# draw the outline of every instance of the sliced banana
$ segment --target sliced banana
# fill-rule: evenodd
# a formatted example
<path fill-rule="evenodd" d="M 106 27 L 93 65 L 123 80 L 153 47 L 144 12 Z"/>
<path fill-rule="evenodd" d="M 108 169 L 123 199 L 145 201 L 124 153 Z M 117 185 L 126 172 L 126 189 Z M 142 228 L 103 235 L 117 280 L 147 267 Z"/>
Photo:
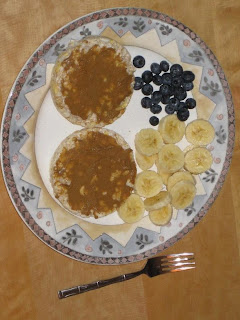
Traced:
<path fill-rule="evenodd" d="M 145 211 L 143 200 L 137 195 L 135 194 L 131 194 L 127 199 L 120 207 L 118 210 L 118 213 L 120 217 L 124 222 L 129 223 L 134 223 L 142 219 L 143 216 Z"/>
<path fill-rule="evenodd" d="M 201 119 L 197 119 L 188 124 L 186 128 L 185 134 L 188 141 L 189 142 L 196 146 L 203 146 L 207 145 L 212 142 L 215 136 L 215 132 L 214 128 L 209 121 Z"/>
<path fill-rule="evenodd" d="M 212 164 L 213 160 L 212 156 L 209 150 L 203 147 L 196 147 L 185 154 L 184 166 L 186 170 L 194 174 L 199 174 L 204 172 L 210 168 Z"/>
<path fill-rule="evenodd" d="M 156 196 L 149 198 L 145 199 L 144 202 L 145 209 L 148 211 L 156 210 L 168 205 L 171 201 L 171 197 L 169 192 L 167 191 L 161 191 L 161 192 L 156 195 Z"/>
<path fill-rule="evenodd" d="M 152 223 L 156 225 L 161 226 L 165 225 L 171 220 L 172 216 L 172 207 L 169 203 L 168 205 L 161 208 L 157 210 L 151 211 L 149 213 L 149 217 Z"/>
<path fill-rule="evenodd" d="M 177 146 L 173 144 L 167 144 L 162 147 L 158 155 L 158 164 L 159 166 L 162 170 L 163 171 L 167 173 L 173 173 L 179 170 L 183 167 L 184 163 L 184 154 L 182 150 Z"/>
<path fill-rule="evenodd" d="M 188 181 L 180 181 L 173 186 L 170 192 L 172 199 L 172 206 L 176 208 L 177 209 L 183 209 L 187 207 L 192 203 L 194 198 L 196 194 L 196 190 L 195 186 L 192 182 Z"/>
<path fill-rule="evenodd" d="M 159 125 L 158 129 L 162 136 L 164 143 L 169 144 L 169 143 L 173 144 L 178 142 L 181 141 L 185 133 L 185 123 L 177 118 L 177 115 L 173 114 L 174 115 L 168 115 L 161 119 Z"/>
<path fill-rule="evenodd" d="M 175 184 L 183 180 L 193 182 L 191 183 L 195 184 L 195 182 L 194 178 L 190 172 L 186 171 L 180 171 L 173 174 L 173 175 L 169 177 L 167 186 L 167 190 L 170 191 Z"/>
<path fill-rule="evenodd" d="M 143 170 L 147 170 L 151 168 L 155 162 L 157 156 L 155 155 L 150 156 L 146 156 L 140 153 L 139 153 L 136 149 L 135 154 L 136 161 L 139 167 Z"/>
<path fill-rule="evenodd" d="M 137 151 L 142 154 L 146 156 L 150 156 L 158 153 L 161 148 L 163 144 L 163 141 L 160 133 L 156 130 L 149 128 L 145 129 L 143 129 L 138 132 L 135 137 L 135 146 Z"/>
<path fill-rule="evenodd" d="M 158 194 L 161 190 L 163 185 L 162 178 L 156 172 L 149 170 L 147 170 L 140 173 L 136 176 L 135 183 L 135 190 L 138 195 L 143 197 L 148 198 L 152 197 Z"/>
<path fill-rule="evenodd" d="M 165 186 L 167 186 L 168 181 L 169 177 L 173 174 L 171 173 L 167 173 L 162 170 L 163 169 L 159 166 L 159 162 L 157 157 L 155 164 L 156 164 L 158 174 L 160 175 L 162 179 Z"/>

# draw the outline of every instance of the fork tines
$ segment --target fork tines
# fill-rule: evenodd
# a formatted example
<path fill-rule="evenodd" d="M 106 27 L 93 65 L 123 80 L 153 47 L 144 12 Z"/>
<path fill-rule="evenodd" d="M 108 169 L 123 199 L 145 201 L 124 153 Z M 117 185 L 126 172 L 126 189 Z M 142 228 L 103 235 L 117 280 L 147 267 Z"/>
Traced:
<path fill-rule="evenodd" d="M 161 262 L 161 266 L 162 272 L 174 272 L 192 269 L 195 268 L 194 255 L 193 253 L 182 253 L 180 254 L 172 254 L 160 257 Z"/>

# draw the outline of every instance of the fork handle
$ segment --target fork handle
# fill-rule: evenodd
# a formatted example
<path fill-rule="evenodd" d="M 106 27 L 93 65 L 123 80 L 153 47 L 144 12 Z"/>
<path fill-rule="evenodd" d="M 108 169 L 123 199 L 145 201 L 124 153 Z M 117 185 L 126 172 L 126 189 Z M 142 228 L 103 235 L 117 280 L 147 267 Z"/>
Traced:
<path fill-rule="evenodd" d="M 112 284 L 129 280 L 136 277 L 140 275 L 145 272 L 142 270 L 136 272 L 122 275 L 120 276 L 105 280 L 102 280 L 83 285 L 81 285 L 67 289 L 65 289 L 58 291 L 58 295 L 59 299 L 61 299 L 76 295 L 92 290 L 98 289 Z"/>

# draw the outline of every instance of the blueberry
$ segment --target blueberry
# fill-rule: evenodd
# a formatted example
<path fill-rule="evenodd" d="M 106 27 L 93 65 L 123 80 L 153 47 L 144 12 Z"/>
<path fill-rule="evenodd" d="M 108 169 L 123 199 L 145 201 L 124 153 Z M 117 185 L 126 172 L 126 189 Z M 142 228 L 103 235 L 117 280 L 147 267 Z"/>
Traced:
<path fill-rule="evenodd" d="M 174 92 L 174 96 L 180 100 L 180 101 L 185 99 L 187 96 L 187 94 L 185 90 L 181 87 L 179 88 L 175 88 Z"/>
<path fill-rule="evenodd" d="M 168 104 L 167 106 L 166 104 L 165 111 L 167 114 L 173 114 L 175 111 L 174 107 L 172 105 Z"/>
<path fill-rule="evenodd" d="M 147 83 L 148 84 L 145 84 L 142 88 L 142 93 L 145 95 L 151 95 L 153 91 L 153 89 L 152 85 L 151 85 Z"/>
<path fill-rule="evenodd" d="M 194 72 L 188 71 L 184 71 L 182 75 L 182 77 L 185 83 L 186 82 L 190 82 L 194 81 L 195 77 L 196 76 L 192 73 Z"/>
<path fill-rule="evenodd" d="M 170 86 L 166 84 L 163 84 L 160 88 L 160 93 L 163 95 L 170 95 L 171 91 Z"/>
<path fill-rule="evenodd" d="M 149 97 L 145 97 L 141 100 L 141 104 L 143 108 L 150 108 L 152 105 L 152 101 Z"/>
<path fill-rule="evenodd" d="M 161 102 L 164 104 L 169 104 L 170 100 L 170 96 L 168 95 L 166 95 L 162 97 Z"/>
<path fill-rule="evenodd" d="M 181 65 L 177 64 L 173 64 L 170 69 L 170 73 L 172 76 L 173 77 L 177 77 L 182 75 L 183 71 L 183 69 Z"/>
<path fill-rule="evenodd" d="M 153 126 L 155 126 L 159 124 L 159 120 L 156 116 L 152 116 L 149 120 L 150 124 Z"/>
<path fill-rule="evenodd" d="M 134 89 L 136 90 L 140 90 L 144 84 L 144 82 L 142 78 L 140 77 L 135 77 Z"/>
<path fill-rule="evenodd" d="M 183 85 L 184 90 L 187 91 L 191 91 L 192 90 L 194 86 L 192 82 L 184 82 Z"/>
<path fill-rule="evenodd" d="M 166 73 L 162 75 L 162 83 L 164 84 L 171 85 L 172 83 L 172 78 L 170 74 L 171 73 Z"/>
<path fill-rule="evenodd" d="M 185 103 L 181 101 L 182 102 L 179 102 L 178 106 L 177 106 L 174 108 L 176 112 L 177 111 L 181 109 L 181 108 L 185 107 Z"/>
<path fill-rule="evenodd" d="M 185 103 L 187 108 L 190 109 L 192 109 L 196 107 L 196 100 L 192 98 L 188 98 Z"/>
<path fill-rule="evenodd" d="M 142 68 L 145 64 L 145 59 L 143 57 L 139 55 L 139 56 L 134 57 L 133 61 L 133 65 L 137 68 Z"/>
<path fill-rule="evenodd" d="M 181 101 L 179 104 L 179 108 L 178 109 L 184 108 L 185 107 L 186 108 L 185 102 Z"/>
<path fill-rule="evenodd" d="M 177 115 L 178 119 L 181 121 L 186 121 L 189 117 L 189 110 L 186 108 L 182 108 L 178 110 Z"/>
<path fill-rule="evenodd" d="M 172 80 L 172 86 L 178 88 L 179 86 L 180 88 L 183 83 L 183 81 L 181 77 L 174 77 Z"/>
<path fill-rule="evenodd" d="M 162 107 L 156 103 L 153 103 L 151 107 L 150 106 L 150 111 L 155 114 L 157 114 L 161 112 L 162 111 Z"/>
<path fill-rule="evenodd" d="M 152 63 L 150 67 L 151 71 L 155 74 L 160 74 L 161 73 L 161 69 L 159 64 L 157 63 Z"/>
<path fill-rule="evenodd" d="M 161 85 L 162 83 L 162 77 L 159 75 L 154 75 L 153 78 L 153 83 L 156 85 Z"/>
<path fill-rule="evenodd" d="M 147 70 L 143 72 L 142 77 L 143 81 L 148 84 L 149 83 L 152 81 L 153 77 L 153 75 L 151 71 Z"/>
<path fill-rule="evenodd" d="M 160 66 L 161 70 L 165 72 L 167 72 L 169 69 L 169 63 L 166 61 L 161 61 Z"/>
<path fill-rule="evenodd" d="M 179 102 L 180 104 L 179 100 L 180 99 L 178 99 L 174 97 L 175 98 L 171 98 L 169 104 L 171 106 L 175 109 L 173 110 L 178 110 Z"/>
<path fill-rule="evenodd" d="M 172 96 L 174 95 L 174 87 L 170 85 L 169 88 L 170 92 L 169 95 Z"/>
<path fill-rule="evenodd" d="M 154 104 L 155 103 L 159 103 L 161 101 L 162 95 L 160 92 L 161 91 L 154 91 L 151 98 Z"/>

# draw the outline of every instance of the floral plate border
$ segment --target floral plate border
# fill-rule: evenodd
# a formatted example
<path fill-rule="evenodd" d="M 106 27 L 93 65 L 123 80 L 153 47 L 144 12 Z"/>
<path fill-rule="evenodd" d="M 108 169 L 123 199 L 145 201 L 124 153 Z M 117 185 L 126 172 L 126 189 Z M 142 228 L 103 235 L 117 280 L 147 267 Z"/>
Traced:
<path fill-rule="evenodd" d="M 223 184 L 230 165 L 234 144 L 235 131 L 234 110 L 231 93 L 223 71 L 212 51 L 207 46 L 193 31 L 174 19 L 164 14 L 152 10 L 137 8 L 113 8 L 92 13 L 82 17 L 68 24 L 60 29 L 45 41 L 35 52 L 28 61 L 19 74 L 14 84 L 9 96 L 6 104 L 2 122 L 2 166 L 5 183 L 11 199 L 20 216 L 28 227 L 31 229 L 36 236 L 53 249 L 67 256 L 75 259 L 81 261 L 98 264 L 123 264 L 138 261 L 149 257 L 158 253 L 172 245 L 190 231 L 201 219 L 209 209 L 215 200 Z M 142 253 L 130 256 L 116 258 L 114 257 L 94 257 L 71 250 L 55 240 L 44 231 L 31 216 L 24 204 L 17 190 L 10 164 L 9 143 L 9 131 L 13 112 L 17 99 L 26 80 L 31 71 L 43 56 L 63 37 L 70 32 L 79 27 L 94 21 L 120 16 L 128 16 L 126 15 L 151 18 L 167 23 L 179 29 L 197 43 L 209 58 L 217 73 L 221 82 L 224 92 L 227 104 L 228 116 L 228 138 L 226 155 L 221 173 L 213 191 L 208 200 L 198 213 L 184 229 L 175 236 L 164 243 Z"/>

